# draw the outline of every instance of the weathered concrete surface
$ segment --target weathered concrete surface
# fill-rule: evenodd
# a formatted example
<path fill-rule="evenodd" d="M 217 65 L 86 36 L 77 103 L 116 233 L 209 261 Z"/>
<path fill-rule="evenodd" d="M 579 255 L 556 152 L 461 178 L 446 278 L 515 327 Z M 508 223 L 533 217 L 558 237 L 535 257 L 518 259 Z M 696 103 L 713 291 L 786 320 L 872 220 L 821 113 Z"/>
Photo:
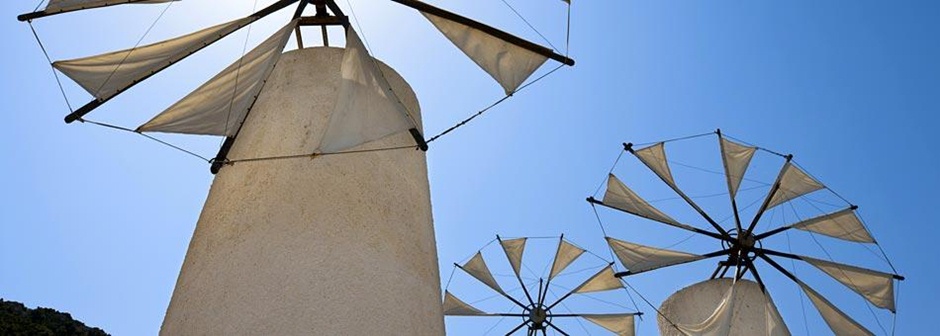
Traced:
<path fill-rule="evenodd" d="M 412 148 L 389 151 L 243 163 L 224 167 L 215 178 L 198 222 L 161 329 L 161 335 L 443 335 L 444 330 L 425 154 Z M 343 48 L 313 48 L 285 53 L 261 94 L 228 158 L 237 159 L 308 153 L 317 147 L 338 89 Z M 391 69 L 382 65 L 390 83 L 411 111 L 419 111 L 417 99 L 405 81 Z M 404 132 L 357 148 L 380 148 L 414 144 L 410 135 Z"/>
<path fill-rule="evenodd" d="M 665 300 L 660 307 L 660 311 L 674 323 L 681 325 L 695 325 L 708 319 L 723 300 L 733 282 L 731 278 L 720 278 L 702 282 L 683 288 Z M 732 321 L 732 325 L 729 336 L 750 336 L 771 335 L 768 325 L 766 311 L 769 298 L 763 294 L 758 284 L 752 281 L 742 279 L 738 281 L 734 296 L 734 307 Z M 683 335 L 659 314 L 657 320 L 661 336 L 678 336 Z M 779 312 L 771 300 L 769 307 L 778 318 Z M 781 324 L 785 331 L 787 326 Z"/>

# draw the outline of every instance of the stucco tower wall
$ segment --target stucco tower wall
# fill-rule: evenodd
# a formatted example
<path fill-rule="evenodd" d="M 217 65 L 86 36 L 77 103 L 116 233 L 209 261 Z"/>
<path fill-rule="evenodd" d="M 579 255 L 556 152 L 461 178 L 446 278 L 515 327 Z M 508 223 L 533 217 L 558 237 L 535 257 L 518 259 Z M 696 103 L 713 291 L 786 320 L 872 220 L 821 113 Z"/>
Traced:
<path fill-rule="evenodd" d="M 215 178 L 194 233 L 161 329 L 161 335 L 443 335 L 444 331 L 435 240 L 433 230 L 425 153 L 410 148 L 388 151 L 242 163 L 224 167 Z M 230 160 L 308 153 L 317 148 L 338 90 L 343 49 L 319 47 L 286 52 L 266 84 L 231 151 Z M 398 74 L 384 64 L 380 65 L 394 90 L 420 122 L 419 107 L 414 92 Z M 415 143 L 406 131 L 354 149 L 384 148 Z"/>

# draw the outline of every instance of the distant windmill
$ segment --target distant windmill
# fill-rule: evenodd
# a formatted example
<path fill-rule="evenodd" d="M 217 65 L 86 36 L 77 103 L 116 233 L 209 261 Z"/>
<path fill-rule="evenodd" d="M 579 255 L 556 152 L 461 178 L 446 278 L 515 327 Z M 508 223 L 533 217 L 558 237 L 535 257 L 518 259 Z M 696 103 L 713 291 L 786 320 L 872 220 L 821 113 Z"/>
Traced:
<path fill-rule="evenodd" d="M 550 286 L 556 285 L 551 282 L 587 251 L 558 236 L 558 242 L 547 277 L 540 277 L 537 282 L 537 288 L 530 288 L 536 283 L 526 284 L 521 273 L 524 265 L 523 256 L 528 241 L 535 238 L 524 237 L 504 240 L 497 235 L 497 239 L 525 296 L 512 297 L 496 280 L 482 255 L 482 249 L 462 265 L 455 264 L 455 268 L 460 269 L 514 304 L 515 312 L 487 313 L 461 300 L 445 288 L 444 311 L 445 316 L 505 317 L 518 318 L 521 322 L 505 334 L 509 335 L 526 330 L 527 335 L 547 334 L 548 329 L 563 335 L 580 333 L 563 330 L 556 319 L 580 318 L 591 322 L 617 335 L 628 336 L 635 335 L 634 317 L 642 313 L 632 312 L 600 313 L 574 312 L 558 312 L 563 308 L 567 310 L 564 301 L 574 295 L 580 295 L 625 289 L 624 285 L 615 275 L 612 262 L 596 269 L 595 273 L 575 287 L 559 297 L 549 299 Z"/>
<path fill-rule="evenodd" d="M 621 278 L 668 267 L 714 258 L 722 258 L 709 280 L 683 289 L 668 299 L 660 309 L 660 331 L 667 335 L 789 335 L 789 331 L 769 297 L 755 261 L 759 259 L 797 284 L 813 304 L 836 335 L 872 335 L 870 331 L 840 310 L 825 297 L 778 263 L 774 258 L 784 258 L 808 263 L 860 295 L 875 307 L 895 312 L 894 282 L 905 279 L 899 275 L 780 251 L 763 243 L 764 239 L 794 229 L 862 244 L 878 244 L 856 214 L 856 206 L 848 204 L 841 210 L 825 213 L 765 232 L 756 231 L 762 217 L 768 210 L 802 198 L 811 193 L 829 189 L 793 162 L 792 155 L 784 155 L 761 148 L 730 140 L 718 132 L 659 142 L 638 149 L 626 142 L 623 149 L 636 157 L 693 209 L 715 230 L 710 231 L 682 223 L 653 206 L 624 184 L 612 172 L 606 180 L 607 188 L 602 200 L 589 197 L 588 202 L 717 240 L 721 243 L 722 249 L 710 253 L 696 254 L 657 248 L 606 237 L 609 246 L 627 270 L 616 275 Z M 717 135 L 735 226 L 726 229 L 679 188 L 670 168 L 665 149 L 666 142 L 712 135 Z M 759 150 L 784 159 L 783 165 L 751 221 L 741 218 L 736 197 L 751 160 Z M 749 273 L 757 284 L 742 278 Z M 730 279 L 723 279 L 731 269 Z"/>
<path fill-rule="evenodd" d="M 407 83 L 394 70 L 371 57 L 341 8 L 332 0 L 278 0 L 253 14 L 165 41 L 95 56 L 51 62 L 53 67 L 82 86 L 94 99 L 66 115 L 65 119 L 142 134 L 157 132 L 221 136 L 225 139 L 214 159 L 206 159 L 216 176 L 194 234 L 161 329 L 161 334 L 385 334 L 390 330 L 409 335 L 443 334 L 439 278 L 424 151 L 430 142 L 479 115 L 482 111 L 436 136 L 425 140 L 417 98 Z M 89 120 L 87 115 L 118 95 L 232 33 L 292 5 L 295 13 L 286 25 L 187 96 L 143 124 L 130 128 Z M 575 61 L 549 49 L 463 16 L 414 0 L 391 0 L 417 10 L 459 48 L 498 82 L 508 97 L 525 87 L 524 82 L 549 59 L 571 66 Z M 49 0 L 45 8 L 18 17 L 22 22 L 87 9 L 126 4 L 174 3 L 167 0 Z M 345 28 L 346 48 L 304 47 L 300 27 L 319 26 L 328 47 L 327 26 Z M 282 53 L 292 34 L 296 34 L 300 49 Z M 316 11 L 311 17 L 303 15 L 310 4 Z"/>

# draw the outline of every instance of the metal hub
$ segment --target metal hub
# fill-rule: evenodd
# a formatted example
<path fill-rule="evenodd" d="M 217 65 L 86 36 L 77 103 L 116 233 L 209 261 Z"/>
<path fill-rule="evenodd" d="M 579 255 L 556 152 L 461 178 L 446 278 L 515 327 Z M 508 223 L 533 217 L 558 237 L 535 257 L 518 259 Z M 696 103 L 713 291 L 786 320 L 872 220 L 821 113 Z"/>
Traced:
<path fill-rule="evenodd" d="M 542 330 L 546 329 L 547 325 L 551 320 L 551 313 L 548 308 L 543 305 L 539 303 L 534 304 L 536 305 L 531 305 L 526 308 L 526 312 L 528 320 L 527 323 L 530 330 Z"/>

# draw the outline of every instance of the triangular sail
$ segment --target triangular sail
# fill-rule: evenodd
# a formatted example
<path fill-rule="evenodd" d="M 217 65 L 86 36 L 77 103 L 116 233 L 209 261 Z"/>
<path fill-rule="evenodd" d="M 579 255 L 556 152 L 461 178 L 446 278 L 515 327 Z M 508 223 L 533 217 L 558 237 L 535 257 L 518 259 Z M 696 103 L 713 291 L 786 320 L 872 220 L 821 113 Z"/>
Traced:
<path fill-rule="evenodd" d="M 586 293 L 604 291 L 622 288 L 624 287 L 620 279 L 616 278 L 612 266 L 608 266 L 587 280 L 573 291 L 573 293 Z"/>
<path fill-rule="evenodd" d="M 825 186 L 810 176 L 791 162 L 787 162 L 779 181 L 780 187 L 770 200 L 766 209 L 774 208 L 773 207 L 793 199 L 824 188 Z"/>
<path fill-rule="evenodd" d="M 792 228 L 802 230 L 814 232 L 836 238 L 855 242 L 868 243 L 875 243 L 874 239 L 862 223 L 852 208 L 848 208 L 843 210 L 804 220 L 795 224 L 791 225 Z"/>
<path fill-rule="evenodd" d="M 636 151 L 635 150 L 635 155 L 649 168 L 673 188 L 677 190 L 677 187 L 667 161 L 663 141 L 656 144 Z"/>
<path fill-rule="evenodd" d="M 500 243 L 516 275 L 520 276 L 522 258 L 527 238 L 516 238 L 518 239 L 505 240 L 501 240 Z"/>
<path fill-rule="evenodd" d="M 581 317 L 619 336 L 635 336 L 635 323 L 634 318 L 635 314 L 583 314 Z"/>
<path fill-rule="evenodd" d="M 403 131 L 416 127 L 405 108 L 392 90 L 387 80 L 370 55 L 357 34 L 352 28 L 347 28 L 347 42 L 342 65 L 342 83 L 339 89 L 337 101 L 325 131 L 320 142 L 319 153 L 329 153 L 341 151 Z"/>
<path fill-rule="evenodd" d="M 484 70 L 492 76 L 504 89 L 507 95 L 514 93 L 525 80 L 546 61 L 547 57 L 518 46 L 492 35 L 464 24 L 443 18 L 426 12 L 421 13 L 452 42 Z"/>
<path fill-rule="evenodd" d="M 561 273 L 564 269 L 586 251 L 562 239 L 559 244 L 554 261 L 553 262 L 549 278 L 550 279 L 554 278 L 557 274 Z"/>
<path fill-rule="evenodd" d="M 469 274 L 480 281 L 501 294 L 505 293 L 501 288 L 486 265 L 481 252 L 477 252 L 475 256 L 464 265 L 461 268 Z"/>
<path fill-rule="evenodd" d="M 93 56 L 78 59 L 58 61 L 53 63 L 54 67 L 72 79 L 97 99 L 102 101 L 110 98 L 137 82 L 169 66 L 240 28 L 252 22 L 254 18 L 243 18 L 207 28 L 190 34 L 144 46 Z"/>
<path fill-rule="evenodd" d="M 273 70 L 297 22 L 294 20 L 197 89 L 137 129 L 142 132 L 159 132 L 231 136 L 235 135 L 238 131 L 268 77 Z"/>
<path fill-rule="evenodd" d="M 765 293 L 765 319 L 766 329 L 768 332 L 768 336 L 789 336 L 791 335 L 779 312 L 774 304 L 772 299 L 768 293 Z"/>
<path fill-rule="evenodd" d="M 180 0 L 95 0 L 50 0 L 43 12 L 50 14 L 102 7 L 121 4 L 148 4 L 163 3 Z"/>
<path fill-rule="evenodd" d="M 724 138 L 720 138 L 720 147 L 722 156 L 722 160 L 726 175 L 729 192 L 732 198 L 735 197 L 751 160 L 756 152 L 758 148 L 742 145 Z"/>
<path fill-rule="evenodd" d="M 893 275 L 849 265 L 842 264 L 801 256 L 801 259 L 805 261 L 826 273 L 844 285 L 861 295 L 874 305 L 881 308 L 895 312 L 894 288 Z"/>
<path fill-rule="evenodd" d="M 812 302 L 835 335 L 874 335 L 874 334 L 852 319 L 813 289 L 799 281 L 799 285 Z"/>
<path fill-rule="evenodd" d="M 603 198 L 603 203 L 608 206 L 645 218 L 666 224 L 675 226 L 684 227 L 683 225 L 651 205 L 627 187 L 613 174 L 609 174 L 606 193 Z"/>
<path fill-rule="evenodd" d="M 631 274 L 635 274 L 660 268 L 699 260 L 704 258 L 703 256 L 670 250 L 660 249 L 619 240 L 607 236 L 608 243 L 614 253 Z"/>
<path fill-rule="evenodd" d="M 443 304 L 443 311 L 445 316 L 484 316 L 488 314 L 466 303 L 458 298 L 448 291 L 445 291 L 445 296 Z"/>

